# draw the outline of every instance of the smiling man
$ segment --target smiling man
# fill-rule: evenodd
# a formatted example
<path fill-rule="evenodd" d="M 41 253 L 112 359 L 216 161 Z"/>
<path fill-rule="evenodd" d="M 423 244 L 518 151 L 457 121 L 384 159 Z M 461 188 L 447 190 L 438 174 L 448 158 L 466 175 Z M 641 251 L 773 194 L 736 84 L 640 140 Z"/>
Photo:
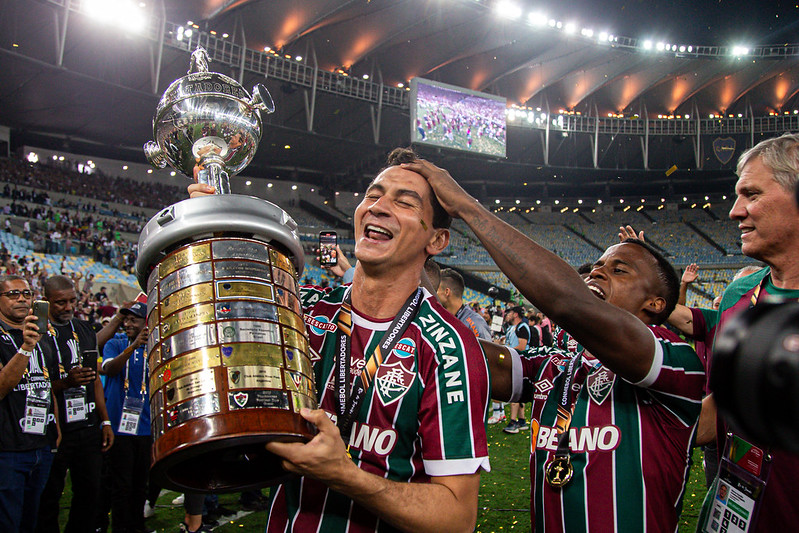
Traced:
<path fill-rule="evenodd" d="M 730 218 L 737 222 L 741 235 L 741 246 L 743 254 L 766 263 L 767 268 L 733 281 L 724 292 L 717 315 L 718 324 L 707 324 L 708 330 L 716 325 L 716 331 L 721 330 L 729 320 L 741 311 L 761 302 L 769 295 L 791 300 L 799 300 L 799 212 L 795 197 L 799 173 L 799 135 L 787 134 L 779 137 L 765 140 L 742 154 L 737 165 L 736 200 L 729 214 Z M 799 456 L 779 450 L 769 450 L 771 469 L 762 497 L 756 523 L 750 525 L 750 531 L 769 532 L 784 529 L 785 525 L 799 523 L 799 508 L 794 499 L 796 479 L 799 475 Z M 719 418 L 717 426 L 717 444 L 719 452 L 723 451 L 727 435 L 727 426 Z M 712 356 L 707 363 L 712 374 Z M 708 403 L 708 408 L 714 408 L 714 403 Z"/>
<path fill-rule="evenodd" d="M 447 212 L 466 221 L 502 270 L 526 298 L 572 336 L 586 349 L 577 354 L 551 347 L 537 348 L 523 360 L 517 357 L 490 358 L 493 397 L 533 402 L 531 472 L 531 524 L 533 531 L 675 531 L 689 468 L 691 444 L 700 410 L 705 371 L 695 352 L 675 335 L 657 325 L 667 318 L 678 298 L 679 281 L 673 269 L 658 252 L 642 241 L 631 239 L 607 249 L 584 281 L 568 264 L 486 210 L 454 181 L 449 173 L 423 160 L 402 166 L 427 178 Z"/>
<path fill-rule="evenodd" d="M 267 531 L 296 531 L 353 532 L 405 530 L 414 532 L 473 531 L 476 521 L 480 471 L 490 469 L 484 423 L 489 399 L 487 363 L 473 333 L 440 305 L 433 294 L 419 287 L 425 259 L 441 252 L 448 245 L 450 218 L 434 198 L 431 188 L 419 174 L 401 168 L 398 164 L 416 159 L 412 151 L 399 148 L 389 155 L 388 165 L 371 183 L 354 215 L 356 265 L 352 284 L 333 289 L 303 288 L 303 298 L 320 409 L 302 414 L 320 430 L 308 444 L 272 442 L 266 448 L 284 458 L 284 468 L 301 476 L 273 490 Z M 214 191 L 207 186 L 195 183 L 188 188 L 193 197 Z"/>

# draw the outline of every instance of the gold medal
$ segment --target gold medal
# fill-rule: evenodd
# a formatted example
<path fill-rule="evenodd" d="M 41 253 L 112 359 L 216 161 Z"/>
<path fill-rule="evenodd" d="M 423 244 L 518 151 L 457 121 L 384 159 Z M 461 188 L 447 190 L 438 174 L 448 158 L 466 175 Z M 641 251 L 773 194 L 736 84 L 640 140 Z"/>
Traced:
<path fill-rule="evenodd" d="M 569 457 L 559 457 L 557 456 L 545 466 L 545 478 L 548 484 L 554 487 L 561 488 L 568 484 L 572 478 L 574 473 L 573 466 L 571 465 Z"/>

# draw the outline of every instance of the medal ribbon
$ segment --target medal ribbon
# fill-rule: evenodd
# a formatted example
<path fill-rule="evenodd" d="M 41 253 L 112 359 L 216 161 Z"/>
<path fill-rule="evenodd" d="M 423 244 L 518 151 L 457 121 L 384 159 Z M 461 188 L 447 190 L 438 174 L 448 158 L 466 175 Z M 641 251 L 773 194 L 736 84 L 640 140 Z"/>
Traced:
<path fill-rule="evenodd" d="M 570 389 L 576 373 L 575 369 L 581 361 L 582 355 L 581 353 L 570 359 L 563 382 L 560 393 L 559 403 L 557 409 L 557 417 L 555 426 L 558 436 L 558 445 L 555 457 L 569 457 L 570 453 L 569 446 L 569 427 L 579 391 L 575 396 L 575 402 L 570 402 Z"/>
<path fill-rule="evenodd" d="M 770 273 L 762 279 L 760 283 L 756 286 L 754 290 L 750 300 L 750 304 L 749 308 L 754 307 L 757 303 L 759 299 L 761 293 L 767 282 L 770 277 Z"/>
<path fill-rule="evenodd" d="M 350 379 L 352 319 L 352 311 L 350 295 L 350 289 L 348 288 L 337 317 L 338 335 L 338 369 L 336 377 L 336 384 L 339 407 L 338 426 L 344 442 L 348 444 L 352 424 L 364 397 L 364 393 L 370 385 L 379 366 L 402 337 L 417 313 L 423 294 L 422 290 L 418 289 L 409 297 L 384 334 L 378 346 L 376 346 L 361 374 L 352 386 L 351 392 L 349 384 Z"/>

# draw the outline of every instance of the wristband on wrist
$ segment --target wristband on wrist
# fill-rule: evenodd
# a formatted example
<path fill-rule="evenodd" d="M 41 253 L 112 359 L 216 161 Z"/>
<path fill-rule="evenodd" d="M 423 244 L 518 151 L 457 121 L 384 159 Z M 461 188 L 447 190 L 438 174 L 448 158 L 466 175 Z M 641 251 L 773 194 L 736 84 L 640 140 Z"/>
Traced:
<path fill-rule="evenodd" d="M 34 352 L 21 348 L 17 350 L 17 353 L 19 353 L 23 355 L 28 357 L 32 357 Z"/>
<path fill-rule="evenodd" d="M 111 426 L 111 424 L 110 420 L 104 420 L 101 422 L 101 426 Z"/>

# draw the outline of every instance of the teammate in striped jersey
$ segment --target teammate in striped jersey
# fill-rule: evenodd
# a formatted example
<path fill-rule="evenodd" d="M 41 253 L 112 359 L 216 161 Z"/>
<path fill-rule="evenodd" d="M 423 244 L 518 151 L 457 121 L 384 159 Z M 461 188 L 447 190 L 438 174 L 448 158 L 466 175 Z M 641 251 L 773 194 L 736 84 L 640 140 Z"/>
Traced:
<path fill-rule="evenodd" d="M 360 409 L 356 411 L 347 446 L 331 418 L 344 421 L 340 403 L 363 373 L 374 346 L 382 343 L 383 333 L 406 308 L 407 302 L 417 293 L 425 260 L 443 251 L 448 243 L 450 218 L 439 205 L 426 181 L 416 173 L 402 169 L 398 163 L 416 159 L 410 150 L 395 150 L 389 157 L 389 167 L 380 173 L 370 185 L 354 214 L 356 264 L 352 285 L 332 290 L 305 289 L 303 296 L 320 409 L 302 413 L 320 432 L 307 444 L 270 442 L 266 448 L 284 458 L 283 467 L 302 476 L 274 491 L 267 531 L 325 532 L 408 531 L 472 531 L 476 522 L 480 472 L 489 469 L 485 424 L 489 395 L 487 363 L 475 336 L 424 289 L 418 309 L 407 329 L 385 356 L 365 391 Z M 345 300 L 351 301 L 351 324 L 339 320 Z M 194 183 L 189 189 L 193 196 L 213 191 Z M 339 332 L 350 329 L 348 354 Z"/>
<path fill-rule="evenodd" d="M 690 347 L 657 325 L 663 322 L 675 307 L 680 283 L 672 266 L 655 250 L 641 240 L 631 239 L 607 249 L 584 281 L 568 264 L 483 208 L 458 185 L 447 172 L 421 160 L 404 166 L 425 176 L 442 204 L 451 215 L 462 218 L 476 234 L 502 271 L 533 304 L 574 337 L 584 348 L 583 354 L 544 348 L 524 364 L 518 357 L 490 359 L 493 397 L 513 392 L 509 399 L 533 396 L 535 418 L 531 462 L 531 525 L 537 531 L 675 531 L 688 471 L 692 438 L 700 411 L 704 374 L 702 363 Z"/>

